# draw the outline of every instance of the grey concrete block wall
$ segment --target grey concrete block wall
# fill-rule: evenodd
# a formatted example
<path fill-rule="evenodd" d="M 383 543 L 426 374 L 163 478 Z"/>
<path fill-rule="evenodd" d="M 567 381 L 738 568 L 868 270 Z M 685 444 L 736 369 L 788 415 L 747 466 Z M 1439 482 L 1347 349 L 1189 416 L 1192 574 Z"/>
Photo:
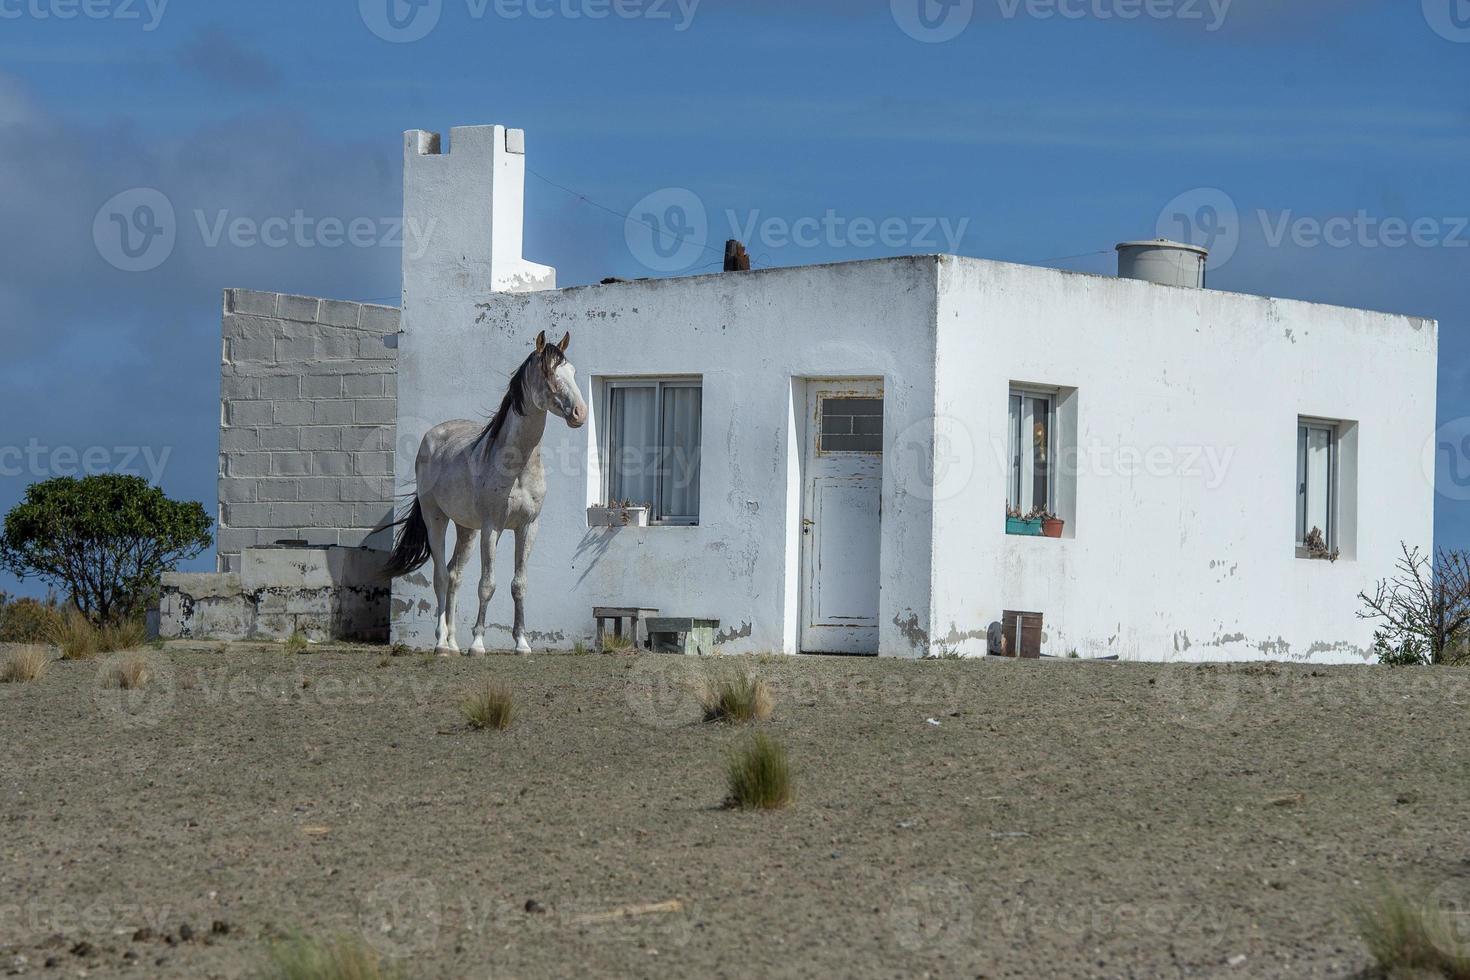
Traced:
<path fill-rule="evenodd" d="M 299 539 L 312 545 L 385 546 L 387 534 L 369 535 L 393 509 L 397 402 L 397 341 L 400 314 L 397 308 L 231 288 L 224 293 L 222 346 L 218 553 L 217 568 L 222 572 L 238 572 L 243 549 Z"/>

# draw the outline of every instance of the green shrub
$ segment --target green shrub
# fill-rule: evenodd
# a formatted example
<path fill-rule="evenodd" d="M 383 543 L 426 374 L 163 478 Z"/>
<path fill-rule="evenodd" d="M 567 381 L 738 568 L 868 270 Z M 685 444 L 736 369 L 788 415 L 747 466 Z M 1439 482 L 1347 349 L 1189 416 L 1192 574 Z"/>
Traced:
<path fill-rule="evenodd" d="M 357 940 L 346 938 L 325 941 L 303 937 L 298 937 L 273 944 L 270 951 L 270 965 L 264 980 L 396 980 L 403 976 L 400 972 L 384 965 L 377 953 Z"/>
<path fill-rule="evenodd" d="M 309 641 L 305 633 L 298 628 L 288 638 L 285 642 L 285 652 L 292 655 L 304 653 L 309 649 Z"/>
<path fill-rule="evenodd" d="M 11 599 L 0 593 L 0 643 L 34 644 L 48 642 L 62 614 L 59 602 L 53 596 L 44 601 L 28 598 Z"/>
<path fill-rule="evenodd" d="M 787 805 L 794 797 L 786 750 L 780 743 L 764 734 L 759 733 L 752 736 L 732 752 L 727 763 L 729 794 L 727 805 L 743 809 L 778 809 Z"/>
<path fill-rule="evenodd" d="M 1430 664 L 1430 659 L 1425 652 L 1421 642 L 1411 637 L 1404 637 L 1397 643 L 1392 643 L 1383 632 L 1375 633 L 1375 642 L 1373 651 L 1380 665 L 1397 667 L 1404 666 L 1422 666 Z"/>

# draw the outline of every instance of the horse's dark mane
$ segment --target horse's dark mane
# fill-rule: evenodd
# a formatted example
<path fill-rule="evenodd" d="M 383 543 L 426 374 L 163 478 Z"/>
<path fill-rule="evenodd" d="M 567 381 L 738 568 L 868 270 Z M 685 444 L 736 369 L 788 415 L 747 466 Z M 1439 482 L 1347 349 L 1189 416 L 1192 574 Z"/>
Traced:
<path fill-rule="evenodd" d="M 476 446 L 485 445 L 492 448 L 498 439 L 511 412 L 522 417 L 526 414 L 527 389 L 531 373 L 539 361 L 548 375 L 556 369 L 565 357 L 556 345 L 547 345 L 542 352 L 533 352 L 515 372 L 499 407 L 476 441 Z"/>

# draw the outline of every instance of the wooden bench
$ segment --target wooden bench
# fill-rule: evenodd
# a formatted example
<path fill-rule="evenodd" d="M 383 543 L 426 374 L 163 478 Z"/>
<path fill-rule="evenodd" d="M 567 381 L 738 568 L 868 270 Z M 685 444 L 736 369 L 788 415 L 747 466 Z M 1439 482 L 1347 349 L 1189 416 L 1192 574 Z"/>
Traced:
<path fill-rule="evenodd" d="M 655 608 L 627 607 L 594 607 L 593 614 L 596 621 L 596 642 L 600 651 L 603 647 L 606 623 L 610 619 L 613 623 L 613 635 L 618 638 L 624 637 L 624 620 L 629 622 L 632 644 L 635 649 L 646 649 L 648 637 L 646 623 L 650 616 L 657 614 L 659 610 Z"/>

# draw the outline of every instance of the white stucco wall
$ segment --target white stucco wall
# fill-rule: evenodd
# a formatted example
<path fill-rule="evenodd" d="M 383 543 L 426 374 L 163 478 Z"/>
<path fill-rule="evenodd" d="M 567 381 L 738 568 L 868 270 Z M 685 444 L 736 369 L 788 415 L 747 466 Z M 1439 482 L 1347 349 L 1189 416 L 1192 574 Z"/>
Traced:
<path fill-rule="evenodd" d="M 941 469 L 934 507 L 934 640 L 971 653 L 984 651 L 984 629 L 1006 609 L 1044 612 L 1046 654 L 1208 660 L 1274 657 L 1321 661 L 1362 661 L 1373 626 L 1357 619 L 1357 593 L 1391 572 L 1400 541 L 1426 548 L 1432 543 L 1433 490 L 1420 458 L 1435 425 L 1437 329 L 1433 321 L 1208 290 L 1195 290 L 961 258 L 941 259 L 937 366 Z M 1077 495 L 1068 538 L 1056 540 L 1004 534 L 1006 398 L 1013 381 L 1076 389 Z M 1299 415 L 1358 422 L 1356 540 L 1336 564 L 1297 558 L 1293 544 L 1296 431 Z M 1137 465 L 1126 465 L 1118 451 L 1137 453 Z"/>
<path fill-rule="evenodd" d="M 797 650 L 800 498 L 793 378 L 883 377 L 889 439 L 904 438 L 910 448 L 889 453 L 917 467 L 927 457 L 934 396 L 934 327 L 937 267 L 933 259 L 911 259 L 637 282 L 518 294 L 481 291 L 436 296 L 433 318 L 418 318 L 407 301 L 400 345 L 399 484 L 406 489 L 412 481 L 413 445 L 429 426 L 450 418 L 482 418 L 498 404 L 510 373 L 526 358 L 540 329 L 553 338 L 572 332 L 570 355 L 594 419 L 577 432 L 552 418 L 544 445 L 549 487 L 529 577 L 527 623 L 533 646 L 566 648 L 593 635 L 593 605 L 644 605 L 671 615 L 718 617 L 726 652 Z M 586 506 L 602 500 L 594 446 L 603 424 L 596 377 L 699 376 L 703 377 L 702 518 L 699 527 L 587 528 Z M 929 502 L 884 480 L 879 648 L 900 655 L 912 648 L 904 633 L 929 630 Z M 434 602 L 427 572 L 394 585 L 394 638 L 417 647 L 433 646 Z M 501 540 L 489 643 L 510 647 L 512 538 Z M 460 637 L 469 637 L 479 564 L 470 563 L 458 611 Z"/>

